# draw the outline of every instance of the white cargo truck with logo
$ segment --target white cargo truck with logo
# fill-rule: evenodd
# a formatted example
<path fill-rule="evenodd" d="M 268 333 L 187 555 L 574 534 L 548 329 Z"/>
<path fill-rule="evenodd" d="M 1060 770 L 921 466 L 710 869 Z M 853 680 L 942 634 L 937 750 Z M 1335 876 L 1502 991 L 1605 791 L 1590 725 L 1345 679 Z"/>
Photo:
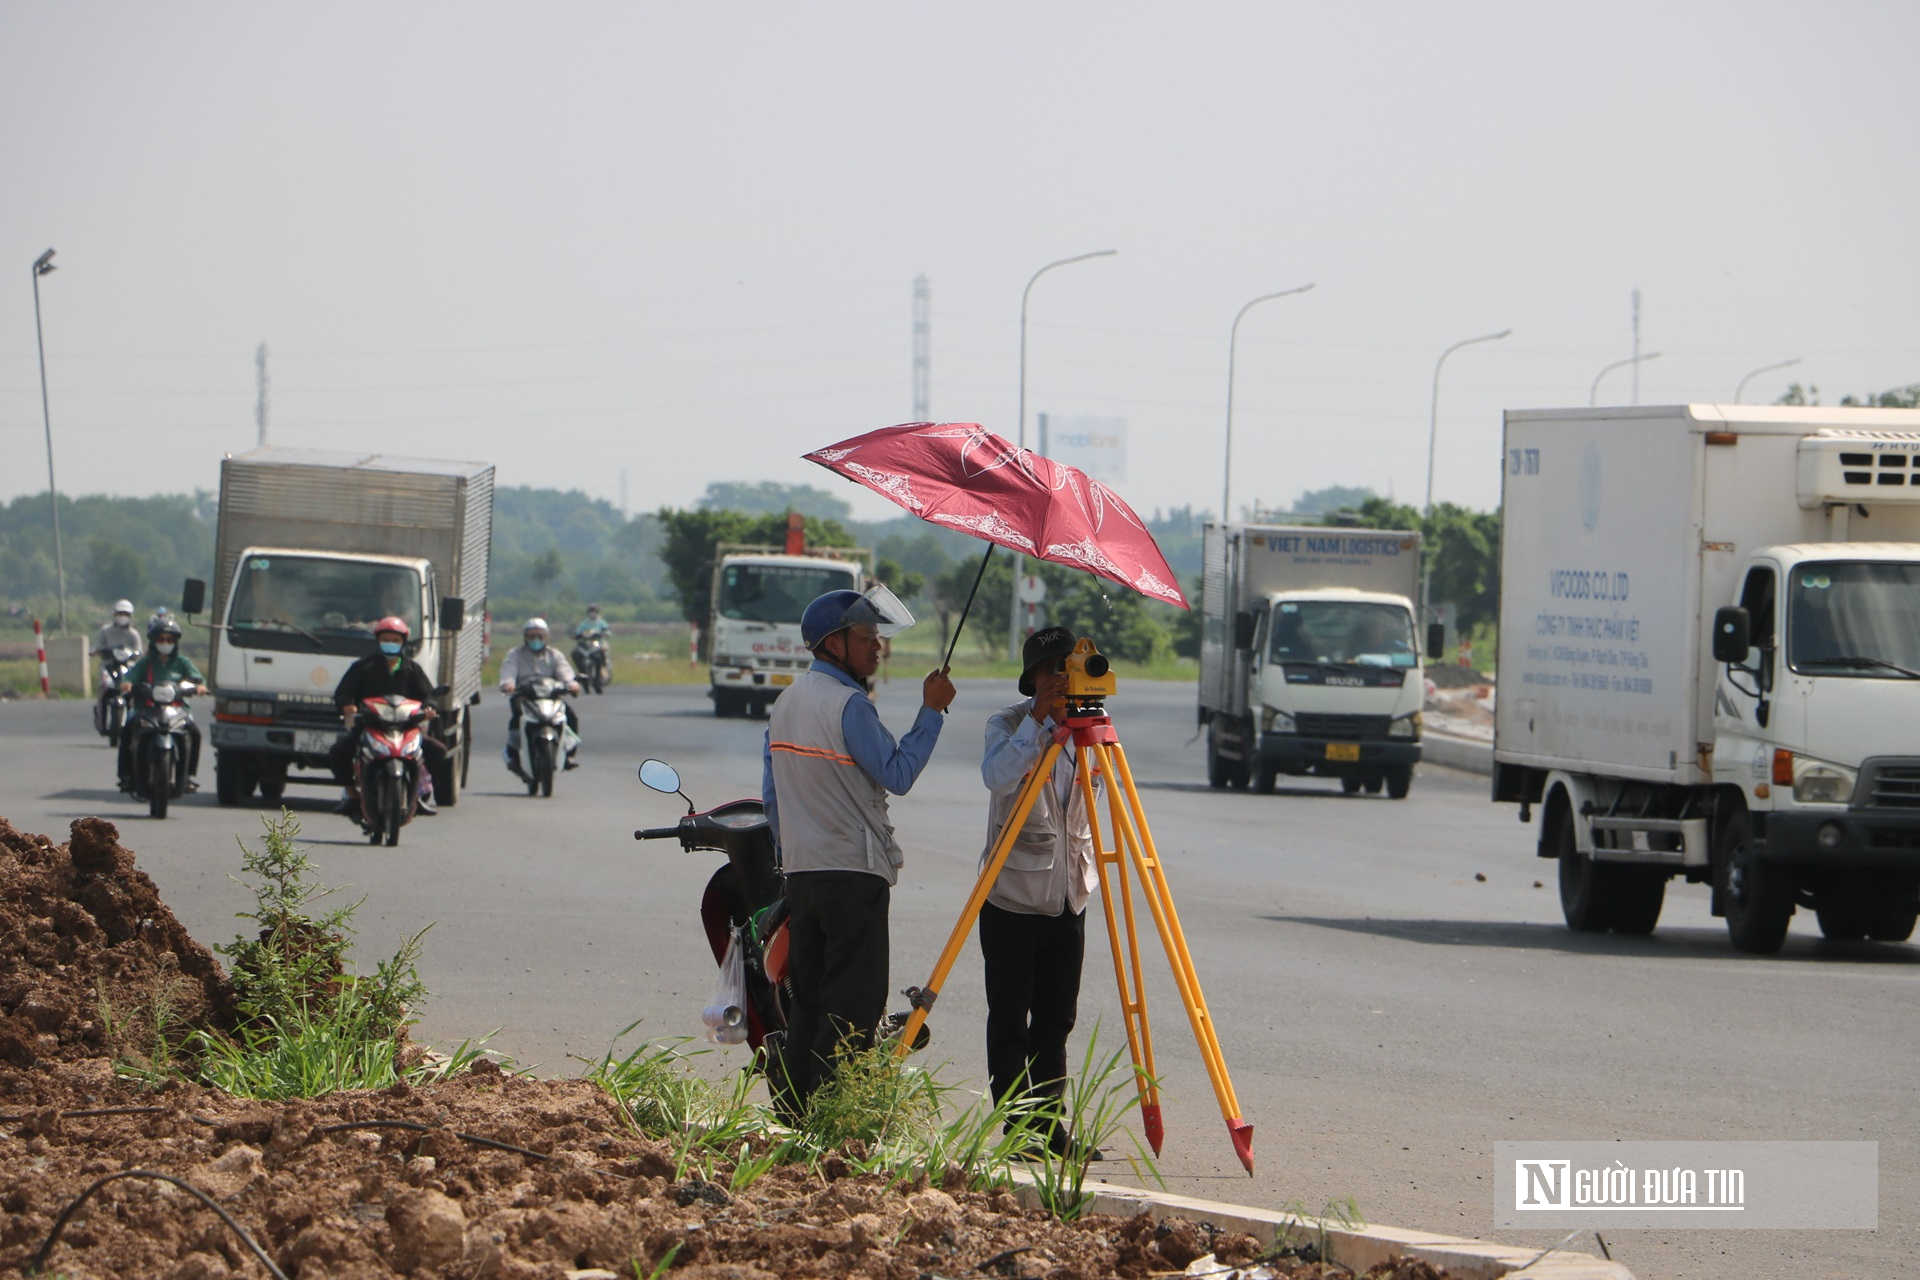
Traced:
<path fill-rule="evenodd" d="M 1542 811 L 1537 854 L 1558 859 L 1563 916 L 1574 930 L 1646 934 L 1656 926 L 1669 878 L 1711 885 L 1711 904 L 1739 950 L 1766 954 L 1781 948 L 1796 908 L 1811 907 L 1827 938 L 1903 941 L 1911 934 L 1920 902 L 1920 411 L 1691 405 L 1506 413 L 1499 676 L 1493 798 Z"/>
<path fill-rule="evenodd" d="M 719 543 L 711 579 L 707 634 L 711 676 L 710 694 L 716 716 L 764 716 L 774 700 L 812 660 L 801 639 L 800 621 L 806 605 L 820 594 L 837 589 L 863 590 L 870 551 L 854 548 L 825 548 L 790 555 L 778 547 Z"/>
<path fill-rule="evenodd" d="M 1395 799 L 1406 797 L 1421 750 L 1421 713 L 1425 687 L 1414 605 L 1421 569 L 1420 539 L 1416 533 L 1352 528 L 1208 524 L 1204 528 L 1199 722 L 1206 727 L 1209 784 L 1272 792 L 1277 775 L 1338 778 L 1348 793 L 1385 790 Z"/>
<path fill-rule="evenodd" d="M 406 621 L 411 634 L 409 650 L 442 689 L 430 729 L 447 746 L 449 765 L 434 781 L 439 804 L 455 803 L 471 752 L 470 708 L 478 702 L 485 628 L 463 626 L 468 610 L 480 617 L 487 594 L 494 473 L 488 464 L 264 447 L 222 462 L 208 676 L 215 695 L 211 741 L 220 804 L 239 804 L 257 789 L 270 801 L 279 799 L 289 781 L 332 785 L 326 756 L 343 727 L 332 693 L 348 666 L 374 649 L 373 623 L 390 614 Z M 205 583 L 187 583 L 188 612 L 204 605 Z"/>

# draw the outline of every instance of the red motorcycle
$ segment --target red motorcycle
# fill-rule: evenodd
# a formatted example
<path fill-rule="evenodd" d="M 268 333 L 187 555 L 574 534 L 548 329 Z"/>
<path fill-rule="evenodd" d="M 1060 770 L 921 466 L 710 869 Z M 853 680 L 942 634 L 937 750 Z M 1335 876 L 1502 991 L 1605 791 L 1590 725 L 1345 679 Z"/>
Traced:
<path fill-rule="evenodd" d="M 427 704 L 395 694 L 362 699 L 356 725 L 360 740 L 354 758 L 354 773 L 360 796 L 361 824 L 370 844 L 398 845 L 400 829 L 416 814 L 423 766 L 424 725 L 434 712 Z"/>

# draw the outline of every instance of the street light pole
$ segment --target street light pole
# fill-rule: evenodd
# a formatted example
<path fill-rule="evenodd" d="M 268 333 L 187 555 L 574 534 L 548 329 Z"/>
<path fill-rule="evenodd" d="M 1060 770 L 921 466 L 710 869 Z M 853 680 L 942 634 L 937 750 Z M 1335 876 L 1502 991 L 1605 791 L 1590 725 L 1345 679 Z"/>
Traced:
<path fill-rule="evenodd" d="M 1020 323 L 1019 376 L 1017 443 L 1021 449 L 1025 449 L 1028 306 L 1032 288 L 1043 275 L 1056 268 L 1088 260 L 1117 254 L 1117 250 L 1110 249 L 1086 253 L 1048 263 L 1033 274 L 1023 290 Z M 1024 558 L 1016 555 L 1013 561 L 1013 595 L 1010 599 L 1009 644 L 1009 660 L 1017 664 L 1020 656 L 1019 602 L 1017 596 Z"/>
<path fill-rule="evenodd" d="M 1608 373 L 1624 367 L 1633 366 L 1637 369 L 1639 364 L 1660 358 L 1661 353 L 1654 352 L 1634 356 L 1611 363 L 1599 371 L 1594 380 L 1590 389 L 1589 407 L 1595 407 L 1597 402 L 1597 393 L 1600 383 Z"/>
<path fill-rule="evenodd" d="M 1437 403 L 1441 371 L 1448 357 L 1454 352 L 1467 346 L 1504 339 L 1511 334 L 1511 328 L 1460 341 L 1444 349 L 1436 362 L 1433 378 L 1430 413 L 1429 455 L 1428 459 L 1422 525 L 1430 525 L 1433 505 L 1433 491 L 1437 436 Z M 1424 527 L 1422 541 L 1421 621 L 1424 626 L 1430 605 L 1430 570 L 1427 566 L 1428 557 Z"/>
<path fill-rule="evenodd" d="M 58 514 L 58 502 L 51 431 L 38 279 L 56 269 L 52 261 L 56 251 L 50 248 L 34 261 L 32 271 L 35 315 L 43 412 L 56 559 L 56 568 L 59 604 L 58 626 L 62 635 L 66 635 L 66 608 L 63 553 Z"/>
<path fill-rule="evenodd" d="M 1741 404 L 1745 386 L 1753 379 L 1763 374 L 1795 366 L 1803 361 L 1798 357 L 1765 366 L 1754 370 L 1744 376 L 1737 385 L 1733 403 Z"/>
<path fill-rule="evenodd" d="M 1237 313 L 1230 329 L 1229 370 L 1227 392 L 1222 509 L 1219 517 L 1222 527 L 1231 520 L 1230 494 L 1231 482 L 1231 446 L 1232 440 L 1237 332 L 1241 319 L 1255 306 L 1266 301 L 1311 291 L 1315 286 L 1312 282 L 1299 287 L 1260 296 L 1246 303 Z"/>

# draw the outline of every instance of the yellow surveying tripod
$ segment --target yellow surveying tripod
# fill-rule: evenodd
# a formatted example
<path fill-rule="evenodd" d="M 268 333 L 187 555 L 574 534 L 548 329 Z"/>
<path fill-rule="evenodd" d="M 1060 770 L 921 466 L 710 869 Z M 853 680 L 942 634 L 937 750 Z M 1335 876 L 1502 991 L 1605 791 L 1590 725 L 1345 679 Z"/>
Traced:
<path fill-rule="evenodd" d="M 1076 745 L 1076 782 L 1083 797 L 1095 848 L 1101 900 L 1140 1098 L 1143 1129 L 1156 1156 L 1161 1150 L 1163 1128 L 1128 870 L 1131 864 L 1169 960 L 1175 984 L 1190 1021 L 1236 1154 L 1251 1175 L 1253 1126 L 1243 1119 L 1125 754 L 1104 703 L 1117 693 L 1117 681 L 1090 639 L 1082 638 L 1066 661 L 1068 714 L 1037 766 L 1030 773 L 926 985 L 906 990 L 914 1009 L 895 1043 L 903 1055 L 915 1041 L 1044 785 L 1050 778 L 1066 741 Z M 1095 776 L 1105 780 L 1115 846 L 1106 846 L 1096 801 Z"/>

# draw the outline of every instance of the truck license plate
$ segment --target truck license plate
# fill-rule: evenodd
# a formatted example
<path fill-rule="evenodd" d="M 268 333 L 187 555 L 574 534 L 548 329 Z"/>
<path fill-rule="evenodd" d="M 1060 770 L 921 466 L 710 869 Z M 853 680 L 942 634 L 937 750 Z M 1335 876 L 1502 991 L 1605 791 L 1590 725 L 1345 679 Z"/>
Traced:
<path fill-rule="evenodd" d="M 304 754 L 325 754 L 330 751 L 337 735 L 321 730 L 302 730 L 297 732 L 295 742 L 297 752 Z"/>
<path fill-rule="evenodd" d="M 1325 748 L 1326 758 L 1331 761 L 1356 762 L 1360 759 L 1360 745 L 1356 743 L 1328 743 Z"/>
<path fill-rule="evenodd" d="M 771 675 L 770 683 L 775 686 L 786 686 L 791 684 L 793 678 L 791 674 L 781 673 Z"/>

